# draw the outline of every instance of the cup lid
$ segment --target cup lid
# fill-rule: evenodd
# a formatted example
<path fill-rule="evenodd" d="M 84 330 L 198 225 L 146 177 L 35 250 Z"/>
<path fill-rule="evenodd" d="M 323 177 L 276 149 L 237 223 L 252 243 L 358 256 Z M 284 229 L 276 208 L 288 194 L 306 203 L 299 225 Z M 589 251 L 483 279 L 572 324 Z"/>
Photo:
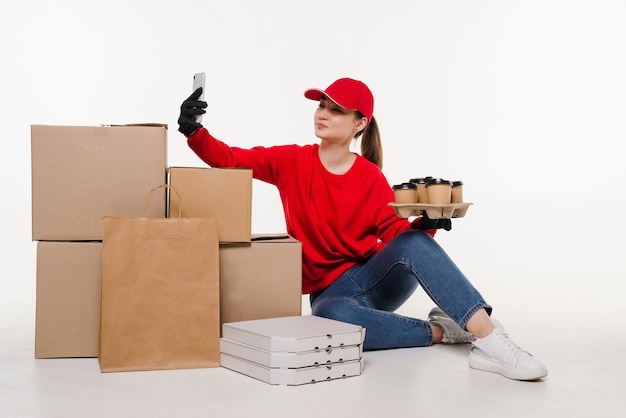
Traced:
<path fill-rule="evenodd" d="M 443 184 L 444 185 L 452 185 L 452 183 L 451 181 L 440 178 L 431 178 L 426 184 L 426 186 L 433 185 Z"/>
<path fill-rule="evenodd" d="M 464 185 L 463 184 L 463 182 L 459 180 L 455 180 L 457 181 L 453 181 L 452 184 L 453 187 L 460 186 Z"/>
<path fill-rule="evenodd" d="M 409 182 L 404 182 L 406 183 L 403 183 L 395 185 L 392 186 L 393 190 L 401 190 L 416 189 L 417 187 L 417 185 L 413 183 Z"/>

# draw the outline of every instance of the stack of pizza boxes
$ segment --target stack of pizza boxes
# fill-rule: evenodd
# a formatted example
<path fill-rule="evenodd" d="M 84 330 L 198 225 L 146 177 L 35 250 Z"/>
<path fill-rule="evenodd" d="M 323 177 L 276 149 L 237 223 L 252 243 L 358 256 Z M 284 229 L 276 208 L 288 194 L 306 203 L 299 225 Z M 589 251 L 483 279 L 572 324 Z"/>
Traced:
<path fill-rule="evenodd" d="M 221 366 L 270 384 L 285 385 L 300 385 L 341 379 L 360 375 L 363 369 L 362 348 L 366 330 L 359 326 L 320 317 L 304 315 L 298 316 L 224 323 L 221 341 Z"/>

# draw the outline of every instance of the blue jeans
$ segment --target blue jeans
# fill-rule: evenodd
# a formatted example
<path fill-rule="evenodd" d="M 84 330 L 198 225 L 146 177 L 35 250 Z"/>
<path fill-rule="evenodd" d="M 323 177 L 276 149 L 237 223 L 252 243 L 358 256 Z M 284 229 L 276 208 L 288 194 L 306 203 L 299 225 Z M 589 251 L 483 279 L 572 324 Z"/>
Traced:
<path fill-rule="evenodd" d="M 408 347 L 428 346 L 432 344 L 432 329 L 427 321 L 399 315 L 394 313 L 414 292 L 419 284 L 433 301 L 437 305 L 463 328 L 477 311 L 484 308 L 490 314 L 492 309 L 440 246 L 428 233 L 418 230 L 409 230 L 398 235 L 378 253 L 363 263 L 355 266 L 348 270 L 327 288 L 310 296 L 312 314 L 366 327 L 364 350 L 375 350 Z"/>

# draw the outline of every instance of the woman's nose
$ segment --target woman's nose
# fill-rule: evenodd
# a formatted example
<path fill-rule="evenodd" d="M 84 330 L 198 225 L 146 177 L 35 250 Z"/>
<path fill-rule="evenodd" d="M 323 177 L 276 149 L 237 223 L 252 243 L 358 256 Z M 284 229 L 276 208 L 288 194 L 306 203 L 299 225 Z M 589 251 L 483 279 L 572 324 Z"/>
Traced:
<path fill-rule="evenodd" d="M 318 118 L 322 119 L 326 119 L 328 116 L 328 110 L 324 108 L 319 108 L 317 114 Z"/>

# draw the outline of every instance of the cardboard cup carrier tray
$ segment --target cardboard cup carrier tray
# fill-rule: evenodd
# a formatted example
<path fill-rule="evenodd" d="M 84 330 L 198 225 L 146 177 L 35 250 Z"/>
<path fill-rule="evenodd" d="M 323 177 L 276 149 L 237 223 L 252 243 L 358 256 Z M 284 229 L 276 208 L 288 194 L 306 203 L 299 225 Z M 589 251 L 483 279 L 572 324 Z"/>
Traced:
<path fill-rule="evenodd" d="M 393 207 L 397 215 L 404 218 L 407 218 L 411 216 L 418 216 L 425 212 L 427 213 L 428 217 L 432 219 L 451 218 L 459 218 L 464 217 L 471 203 L 432 204 L 416 203 L 398 203 L 392 202 L 388 205 Z"/>
<path fill-rule="evenodd" d="M 278 385 L 299 385 L 326 381 L 361 375 L 363 366 L 362 348 L 365 332 L 363 327 L 315 316 L 305 315 L 225 323 L 223 325 L 220 349 L 221 366 L 265 382 Z"/>

